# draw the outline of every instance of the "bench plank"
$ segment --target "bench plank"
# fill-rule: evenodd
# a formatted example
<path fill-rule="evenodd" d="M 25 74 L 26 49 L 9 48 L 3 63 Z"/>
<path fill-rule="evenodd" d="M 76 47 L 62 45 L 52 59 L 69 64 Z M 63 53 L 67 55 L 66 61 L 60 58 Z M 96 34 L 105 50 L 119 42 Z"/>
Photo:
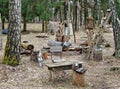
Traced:
<path fill-rule="evenodd" d="M 60 68 L 64 70 L 72 69 L 72 65 L 75 63 L 78 63 L 80 67 L 82 67 L 82 63 L 84 62 L 70 62 L 64 61 L 66 62 L 54 63 L 50 64 L 46 64 L 46 65 L 48 68 L 48 70 L 60 69 Z"/>

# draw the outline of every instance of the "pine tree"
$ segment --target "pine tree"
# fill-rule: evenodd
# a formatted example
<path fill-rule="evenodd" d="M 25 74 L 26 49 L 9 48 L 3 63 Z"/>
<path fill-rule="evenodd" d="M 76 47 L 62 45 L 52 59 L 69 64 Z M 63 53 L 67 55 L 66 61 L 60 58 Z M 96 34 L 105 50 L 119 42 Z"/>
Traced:
<path fill-rule="evenodd" d="M 9 20 L 8 33 L 6 45 L 5 50 L 4 56 L 2 60 L 3 63 L 8 64 L 14 66 L 19 64 L 20 60 L 20 52 L 21 36 L 21 0 L 9 0 Z"/>

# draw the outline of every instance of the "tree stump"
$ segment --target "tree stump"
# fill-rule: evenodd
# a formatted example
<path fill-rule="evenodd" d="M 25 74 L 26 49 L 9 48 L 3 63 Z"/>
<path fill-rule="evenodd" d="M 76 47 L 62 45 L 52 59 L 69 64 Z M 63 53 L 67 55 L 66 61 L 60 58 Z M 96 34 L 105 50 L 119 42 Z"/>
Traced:
<path fill-rule="evenodd" d="M 102 58 L 103 54 L 102 53 L 102 49 L 101 48 L 99 49 L 95 49 L 93 53 L 93 60 L 96 61 L 100 61 L 104 58 Z"/>
<path fill-rule="evenodd" d="M 85 74 L 83 73 L 79 73 L 73 70 L 73 84 L 77 86 L 78 87 L 84 87 L 85 85 L 85 77 L 84 79 L 85 75 L 84 77 Z"/>
<path fill-rule="evenodd" d="M 30 56 L 30 60 L 33 61 L 38 62 L 38 52 L 34 51 L 33 51 Z"/>

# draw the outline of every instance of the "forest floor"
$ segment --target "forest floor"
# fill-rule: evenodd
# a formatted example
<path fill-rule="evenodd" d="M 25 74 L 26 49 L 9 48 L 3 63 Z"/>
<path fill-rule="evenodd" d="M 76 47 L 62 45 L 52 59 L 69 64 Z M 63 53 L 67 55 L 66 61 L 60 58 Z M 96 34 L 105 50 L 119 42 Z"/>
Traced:
<path fill-rule="evenodd" d="M 113 34 L 112 32 L 110 33 L 104 33 L 104 37 L 106 41 L 108 41 L 111 45 L 112 46 L 107 48 L 103 46 L 103 60 L 102 60 L 99 62 L 91 60 L 86 60 L 85 58 L 85 54 L 80 54 L 77 52 L 70 52 L 68 51 L 63 53 L 63 58 L 67 60 L 67 61 L 72 60 L 77 60 L 83 62 L 83 68 L 84 66 L 87 70 L 85 74 L 85 87 L 81 87 L 79 88 L 72 84 L 72 70 L 66 70 L 66 75 L 61 79 L 57 80 L 57 79 L 50 81 L 49 80 L 49 72 L 46 66 L 45 65 L 42 69 L 37 62 L 30 61 L 30 56 L 28 55 L 21 55 L 21 62 L 19 66 L 15 67 L 13 67 L 0 63 L 0 89 L 120 89 L 120 69 L 119 70 L 119 71 L 109 69 L 112 67 L 116 67 L 116 66 L 120 68 L 120 64 L 120 59 L 117 59 L 111 55 L 114 53 L 114 45 Z M 29 34 L 22 34 L 22 41 L 28 41 L 29 44 L 33 44 L 35 48 L 35 50 L 39 50 L 43 48 L 43 46 L 47 46 L 47 43 L 49 39 L 55 40 L 55 36 L 53 35 L 48 35 L 48 37 L 46 38 L 41 38 L 35 37 L 41 35 L 42 33 L 37 32 L 36 34 L 34 30 L 34 32 L 30 32 Z M 82 44 L 87 38 L 87 37 L 85 33 L 81 31 L 77 32 L 76 33 L 76 43 L 74 43 L 73 36 L 71 36 L 71 40 L 72 46 L 79 46 L 81 42 Z M 4 54 L 4 49 L 6 41 L 7 37 L 6 35 L 3 35 L 3 49 L 1 50 L 0 51 L 0 60 L 1 60 Z M 41 30 L 38 24 L 29 24 L 29 30 L 33 30 L 36 29 L 36 31 Z M 50 57 L 48 54 L 48 58 L 45 62 L 45 63 L 50 62 Z"/>

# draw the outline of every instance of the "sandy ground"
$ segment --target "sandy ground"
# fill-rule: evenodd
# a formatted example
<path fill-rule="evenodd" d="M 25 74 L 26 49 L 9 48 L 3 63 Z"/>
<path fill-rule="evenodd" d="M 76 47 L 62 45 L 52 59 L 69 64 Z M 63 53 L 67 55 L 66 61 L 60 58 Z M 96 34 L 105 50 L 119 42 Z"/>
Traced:
<path fill-rule="evenodd" d="M 66 70 L 66 75 L 61 79 L 57 79 L 50 81 L 49 80 L 49 72 L 46 66 L 45 66 L 42 68 L 40 67 L 38 63 L 30 61 L 30 56 L 22 55 L 21 58 L 21 62 L 19 66 L 15 67 L 7 66 L 9 65 L 0 64 L 0 89 L 120 89 L 120 72 L 116 71 L 110 71 L 110 68 L 113 66 L 120 66 L 120 59 L 117 59 L 112 56 L 111 56 L 114 52 L 114 47 L 113 34 L 111 33 L 104 33 L 104 36 L 107 41 L 111 43 L 112 47 L 107 48 L 103 47 L 103 60 L 99 62 L 98 62 L 91 60 L 86 60 L 85 58 L 85 54 L 80 54 L 76 52 L 64 52 L 63 55 L 64 59 L 68 60 L 66 61 L 73 60 L 77 60 L 83 62 L 83 68 L 84 66 L 87 70 L 85 74 L 85 87 L 81 87 L 79 88 L 72 84 L 72 70 Z M 33 33 L 31 32 L 30 34 L 22 35 L 22 41 L 27 41 L 35 46 L 35 50 L 39 50 L 45 46 L 47 45 L 48 40 L 53 39 L 54 41 L 55 36 L 49 35 L 48 38 L 39 38 L 35 37 L 42 34 L 40 33 Z M 81 31 L 80 31 L 76 33 L 76 35 L 77 43 L 75 44 L 73 40 L 73 37 L 71 37 L 72 46 L 79 46 L 79 44 L 83 42 L 87 39 L 85 33 L 84 33 Z M 0 61 L 3 56 L 5 43 L 6 41 L 6 35 L 3 35 L 3 48 L 4 49 L 0 50 Z M 29 28 L 31 27 L 30 31 L 31 30 L 39 25 L 37 23 L 37 26 L 34 24 L 32 28 L 31 25 L 33 24 L 29 24 Z M 50 56 L 48 56 L 48 60 L 45 61 L 45 63 L 50 62 Z M 36 30 L 39 30 L 40 29 L 38 26 L 38 29 L 36 27 Z"/>

